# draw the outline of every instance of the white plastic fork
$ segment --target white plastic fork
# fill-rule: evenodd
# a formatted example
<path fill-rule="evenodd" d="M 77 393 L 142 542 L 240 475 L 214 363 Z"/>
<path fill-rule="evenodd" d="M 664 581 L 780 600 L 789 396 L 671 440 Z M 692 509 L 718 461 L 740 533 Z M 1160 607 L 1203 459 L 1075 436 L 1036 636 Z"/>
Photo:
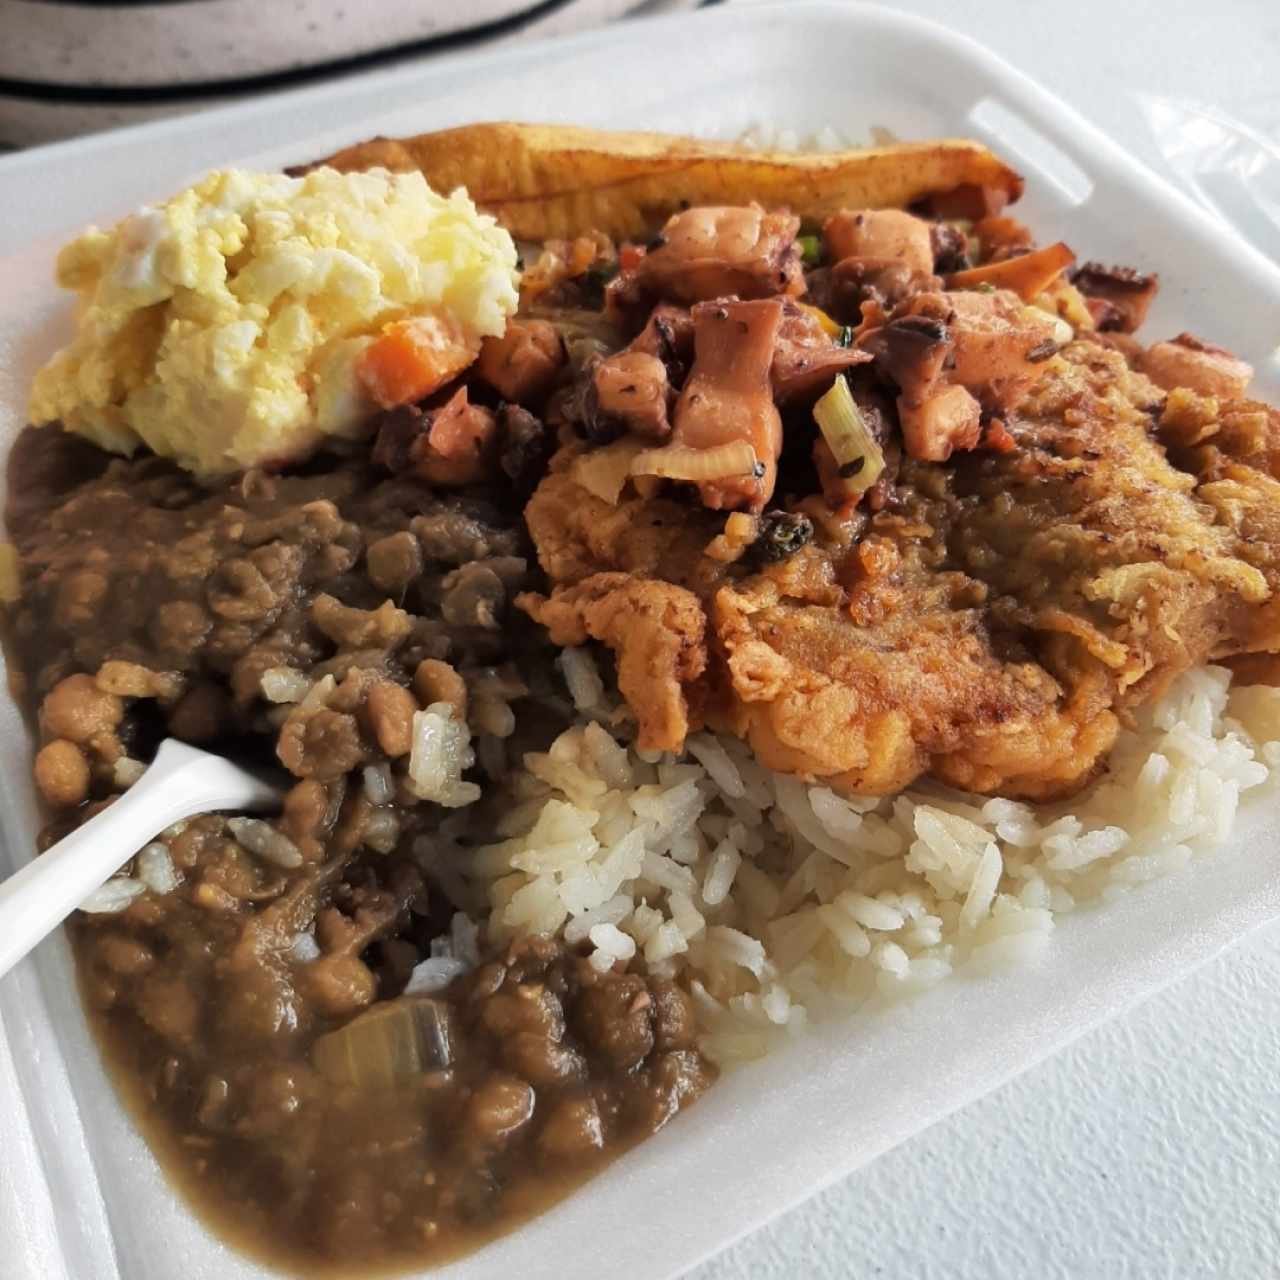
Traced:
<path fill-rule="evenodd" d="M 227 809 L 261 811 L 280 807 L 282 792 L 268 781 L 224 758 L 167 738 L 140 780 L 107 807 L 0 884 L 0 978 L 147 843 L 173 823 L 206 812 Z"/>

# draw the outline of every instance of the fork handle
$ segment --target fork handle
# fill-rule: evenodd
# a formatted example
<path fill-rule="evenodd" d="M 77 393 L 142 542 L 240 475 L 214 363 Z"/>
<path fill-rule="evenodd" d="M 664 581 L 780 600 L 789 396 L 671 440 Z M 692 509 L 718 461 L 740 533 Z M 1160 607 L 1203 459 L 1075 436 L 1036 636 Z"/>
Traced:
<path fill-rule="evenodd" d="M 205 812 L 226 808 L 257 810 L 279 807 L 280 795 L 272 786 L 225 760 L 173 740 L 164 741 L 142 779 L 108 806 L 0 884 L 0 978 L 150 840 L 175 822 Z"/>

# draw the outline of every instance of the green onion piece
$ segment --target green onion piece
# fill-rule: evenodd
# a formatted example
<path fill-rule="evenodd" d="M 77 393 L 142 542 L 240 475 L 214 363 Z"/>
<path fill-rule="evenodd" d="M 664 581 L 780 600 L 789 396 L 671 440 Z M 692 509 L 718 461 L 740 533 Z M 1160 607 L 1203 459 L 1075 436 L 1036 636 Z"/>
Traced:
<path fill-rule="evenodd" d="M 839 375 L 830 389 L 816 403 L 813 410 L 815 419 L 840 471 L 842 485 L 850 496 L 861 494 L 874 485 L 884 470 L 885 462 L 882 450 L 866 424 L 853 398 L 847 380 Z"/>
<path fill-rule="evenodd" d="M 312 1061 L 317 1071 L 332 1083 L 367 1090 L 387 1089 L 413 1077 L 449 1066 L 452 1058 L 450 1012 L 446 1005 L 424 996 L 408 996 L 379 1004 L 337 1030 L 320 1037 L 313 1046 Z"/>
<path fill-rule="evenodd" d="M 802 262 L 805 266 L 814 267 L 820 263 L 822 254 L 821 239 L 816 235 L 803 235 L 797 238 L 801 249 Z"/>
<path fill-rule="evenodd" d="M 849 325 L 844 325 L 836 342 L 837 347 L 848 348 L 853 345 L 854 337 L 854 327 Z"/>

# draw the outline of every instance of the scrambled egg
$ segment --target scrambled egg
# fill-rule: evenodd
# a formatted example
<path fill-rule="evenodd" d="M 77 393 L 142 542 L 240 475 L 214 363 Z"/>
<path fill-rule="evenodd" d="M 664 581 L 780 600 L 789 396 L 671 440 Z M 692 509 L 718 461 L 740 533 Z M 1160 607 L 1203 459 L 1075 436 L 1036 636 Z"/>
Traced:
<path fill-rule="evenodd" d="M 60 422 L 107 449 L 127 454 L 143 444 L 203 477 L 303 458 L 327 436 L 359 437 L 376 407 L 358 373 L 359 359 L 384 329 L 401 320 L 435 321 L 476 349 L 484 336 L 501 335 L 518 302 L 517 256 L 511 237 L 477 209 L 462 190 L 442 198 L 416 173 L 318 171 L 299 178 L 232 170 L 217 172 L 163 204 L 143 208 L 107 232 L 92 228 L 62 250 L 57 263 L 57 282 L 81 295 L 77 335 L 36 375 L 29 410 L 33 423 Z"/>

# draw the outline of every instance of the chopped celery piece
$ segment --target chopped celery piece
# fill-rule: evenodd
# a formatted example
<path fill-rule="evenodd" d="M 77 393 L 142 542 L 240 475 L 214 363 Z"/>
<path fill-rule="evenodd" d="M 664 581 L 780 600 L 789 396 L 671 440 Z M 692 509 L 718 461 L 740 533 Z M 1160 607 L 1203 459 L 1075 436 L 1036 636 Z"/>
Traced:
<path fill-rule="evenodd" d="M 423 1073 L 447 1067 L 452 1060 L 450 1013 L 446 1005 L 431 998 L 409 996 L 379 1004 L 335 1031 L 318 1038 L 312 1049 L 313 1066 L 330 1082 L 366 1090 L 387 1089 Z"/>

